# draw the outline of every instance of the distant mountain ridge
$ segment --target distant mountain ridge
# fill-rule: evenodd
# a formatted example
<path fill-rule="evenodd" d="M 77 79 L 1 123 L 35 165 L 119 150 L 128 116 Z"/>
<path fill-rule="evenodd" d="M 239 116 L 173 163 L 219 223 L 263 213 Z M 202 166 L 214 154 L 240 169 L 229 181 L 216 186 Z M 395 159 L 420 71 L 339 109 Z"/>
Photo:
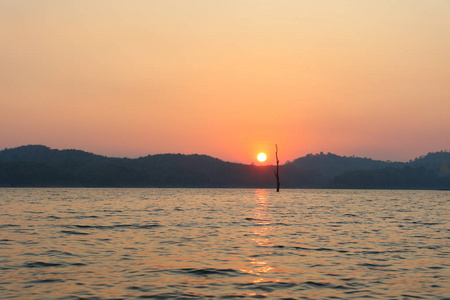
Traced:
<path fill-rule="evenodd" d="M 296 159 L 291 163 L 295 166 L 303 168 L 307 170 L 315 170 L 321 173 L 325 178 L 331 178 L 344 172 L 363 169 L 364 170 L 373 170 L 395 165 L 399 166 L 403 163 L 396 162 L 394 163 L 367 158 L 339 156 L 335 154 L 329 153 L 325 154 L 322 152 L 318 154 L 310 154 Z"/>
<path fill-rule="evenodd" d="M 132 159 L 128 158 L 112 158 L 74 149 L 59 150 L 40 145 L 29 145 L 0 151 L 0 186 L 50 186 L 73 187 L 233 187 L 270 188 L 274 187 L 274 166 L 258 166 L 227 162 L 207 155 L 159 154 Z M 374 160 L 367 158 L 339 156 L 331 153 L 309 154 L 280 166 L 281 188 L 419 188 L 450 189 L 450 177 L 448 165 L 450 161 L 450 151 L 440 151 L 425 155 L 405 163 Z"/>
<path fill-rule="evenodd" d="M 82 161 L 104 160 L 111 159 L 104 156 L 94 154 L 80 150 L 70 149 L 66 149 L 62 150 L 52 149 L 46 146 L 40 145 L 28 145 L 26 146 L 22 146 L 15 148 L 5 149 L 0 152 L 0 161 L 19 161 L 42 162 L 56 162 L 68 160 L 84 160 Z"/>

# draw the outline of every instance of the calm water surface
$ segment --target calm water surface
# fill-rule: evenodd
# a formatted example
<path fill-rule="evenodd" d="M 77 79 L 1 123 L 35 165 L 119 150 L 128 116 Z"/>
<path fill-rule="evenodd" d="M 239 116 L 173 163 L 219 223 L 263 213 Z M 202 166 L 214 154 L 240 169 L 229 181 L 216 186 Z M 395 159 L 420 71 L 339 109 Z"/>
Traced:
<path fill-rule="evenodd" d="M 450 299 L 450 191 L 304 190 L 283 190 L 279 193 L 269 190 L 233 189 L 0 189 L 0 298 L 5 299 L 229 299 L 238 298 L 302 299 Z"/>

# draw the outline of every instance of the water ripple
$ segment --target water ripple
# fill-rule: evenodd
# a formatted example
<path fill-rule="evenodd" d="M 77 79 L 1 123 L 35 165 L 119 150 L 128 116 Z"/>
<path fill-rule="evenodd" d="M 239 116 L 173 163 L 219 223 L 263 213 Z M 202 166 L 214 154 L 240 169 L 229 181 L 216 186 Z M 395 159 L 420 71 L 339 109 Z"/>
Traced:
<path fill-rule="evenodd" d="M 173 270 L 173 272 L 177 272 L 179 273 L 192 275 L 201 276 L 217 275 L 220 276 L 227 276 L 231 277 L 240 275 L 241 273 L 240 271 L 232 269 L 227 269 L 207 268 L 200 269 L 196 268 L 183 268 L 181 269 Z"/>
<path fill-rule="evenodd" d="M 450 262 L 450 228 L 448 195 L 431 191 L 406 191 L 284 190 L 279 193 L 267 190 L 201 189 L 2 189 L 0 236 L 0 298 L 19 299 L 213 299 L 365 299 L 448 299 Z"/>

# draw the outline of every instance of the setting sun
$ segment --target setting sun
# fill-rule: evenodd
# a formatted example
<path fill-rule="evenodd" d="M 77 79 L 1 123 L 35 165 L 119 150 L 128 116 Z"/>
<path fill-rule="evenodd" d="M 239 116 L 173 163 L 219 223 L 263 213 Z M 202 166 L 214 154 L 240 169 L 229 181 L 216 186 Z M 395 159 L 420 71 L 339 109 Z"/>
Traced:
<path fill-rule="evenodd" d="M 266 161 L 267 157 L 265 153 L 259 153 L 257 156 L 257 158 L 259 162 L 263 162 Z"/>

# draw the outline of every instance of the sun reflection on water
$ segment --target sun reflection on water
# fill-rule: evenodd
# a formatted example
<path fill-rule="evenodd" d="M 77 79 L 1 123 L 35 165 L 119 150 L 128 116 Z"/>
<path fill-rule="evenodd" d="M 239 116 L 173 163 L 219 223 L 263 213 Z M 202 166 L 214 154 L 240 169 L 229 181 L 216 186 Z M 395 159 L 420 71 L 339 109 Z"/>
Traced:
<path fill-rule="evenodd" d="M 249 267 L 239 270 L 259 277 L 251 281 L 253 283 L 278 282 L 281 280 L 272 278 L 265 278 L 270 275 L 268 274 L 275 269 L 268 260 L 264 259 L 270 256 L 274 253 L 266 251 L 268 247 L 273 247 L 275 244 L 269 239 L 273 234 L 274 228 L 270 226 L 271 224 L 271 215 L 269 210 L 270 206 L 267 190 L 255 190 L 255 206 L 251 220 L 255 226 L 252 230 L 253 237 L 250 240 L 255 247 L 251 247 L 257 249 L 264 246 L 265 250 L 260 252 L 256 251 L 249 259 Z"/>

